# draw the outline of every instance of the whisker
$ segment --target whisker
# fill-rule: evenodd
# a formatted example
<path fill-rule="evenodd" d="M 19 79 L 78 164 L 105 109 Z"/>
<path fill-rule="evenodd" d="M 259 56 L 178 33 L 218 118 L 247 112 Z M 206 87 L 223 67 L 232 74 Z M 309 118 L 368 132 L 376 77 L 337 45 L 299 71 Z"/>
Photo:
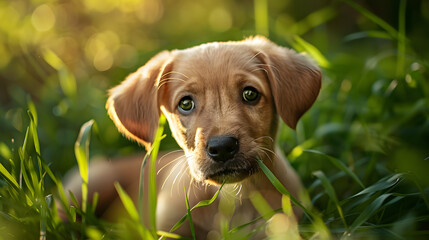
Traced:
<path fill-rule="evenodd" d="M 170 172 L 166 178 L 165 178 L 164 182 L 161 187 L 162 189 L 166 183 L 173 173 L 177 168 L 179 165 L 184 163 L 184 161 L 178 161 L 172 168 L 170 171 Z M 178 175 L 180 173 L 179 171 Z"/>
<path fill-rule="evenodd" d="M 181 176 L 179 180 L 179 183 L 185 173 L 184 168 L 188 167 L 187 163 L 186 165 L 182 165 L 182 167 L 178 174 L 176 176 L 173 181 L 173 185 L 175 184 L 177 179 L 179 176 L 180 174 Z M 186 163 L 184 162 L 183 162 L 181 163 Z"/>
<path fill-rule="evenodd" d="M 170 155 L 175 154 L 173 153 L 183 152 L 183 150 L 174 150 L 172 151 L 171 151 L 163 155 L 158 161 L 160 162 L 164 160 L 164 158 L 165 158 Z"/>
<path fill-rule="evenodd" d="M 171 161 L 167 163 L 158 170 L 157 173 L 158 174 L 168 166 L 175 162 L 182 160 L 182 158 L 186 157 L 184 156 L 180 156 L 176 158 L 177 159 L 171 160 Z"/>

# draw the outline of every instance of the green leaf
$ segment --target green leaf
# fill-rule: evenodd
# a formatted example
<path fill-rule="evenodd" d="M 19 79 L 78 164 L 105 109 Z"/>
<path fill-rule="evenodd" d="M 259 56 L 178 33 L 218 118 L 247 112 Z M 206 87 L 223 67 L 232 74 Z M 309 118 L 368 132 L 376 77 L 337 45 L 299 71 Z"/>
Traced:
<path fill-rule="evenodd" d="M 134 222 L 134 226 L 137 230 L 142 240 L 143 239 L 156 239 L 155 236 L 151 235 L 147 230 L 141 223 L 137 209 L 134 204 L 131 198 L 120 185 L 118 182 L 115 182 L 114 185 L 117 191 L 122 203 L 124 206 L 127 212 L 133 221 Z"/>
<path fill-rule="evenodd" d="M 386 22 L 379 17 L 374 14 L 360 5 L 350 0 L 342 0 L 346 3 L 352 7 L 366 17 L 373 22 L 378 25 L 391 35 L 392 37 L 397 38 L 398 34 L 398 33 L 395 28 L 394 28 Z"/>
<path fill-rule="evenodd" d="M 297 35 L 295 35 L 294 38 L 295 42 L 293 44 L 294 48 L 298 50 L 307 52 L 321 67 L 328 68 L 330 67 L 330 63 L 317 48 L 303 39 Z"/>
<path fill-rule="evenodd" d="M 195 230 L 192 218 L 191 211 L 190 206 L 189 208 L 189 203 L 187 195 L 186 188 L 184 189 L 185 193 L 185 200 L 186 204 L 187 214 L 186 214 L 189 221 L 190 229 L 192 236 L 193 239 L 195 240 L 196 238 L 195 234 Z"/>
<path fill-rule="evenodd" d="M 136 221 L 134 222 L 139 222 L 139 215 L 135 206 L 131 198 L 120 185 L 118 182 L 115 182 L 114 185 L 123 204 L 127 212 L 130 216 L 132 220 Z"/>
<path fill-rule="evenodd" d="M 342 162 L 340 160 L 330 156 L 322 152 L 315 150 L 304 150 L 304 152 L 307 152 L 316 154 L 321 155 L 325 157 L 335 166 L 347 174 L 354 180 L 363 188 L 365 188 L 364 184 L 361 181 L 357 176 L 355 173 L 354 173 Z"/>
<path fill-rule="evenodd" d="M 255 191 L 256 192 L 252 192 L 250 196 L 250 200 L 252 204 L 259 213 L 265 220 L 269 220 L 274 214 L 275 212 L 268 203 L 259 192 Z"/>
<path fill-rule="evenodd" d="M 361 225 L 373 215 L 377 212 L 382 205 L 386 198 L 387 198 L 393 194 L 388 193 L 390 194 L 384 194 L 375 199 L 371 204 L 367 207 L 363 211 L 355 220 L 352 224 L 347 230 L 344 234 L 344 236 L 349 236 L 355 232 Z"/>
<path fill-rule="evenodd" d="M 323 185 L 326 192 L 330 198 L 334 203 L 336 206 L 341 219 L 342 220 L 345 227 L 347 228 L 347 224 L 344 217 L 343 211 L 336 195 L 336 193 L 333 186 L 332 185 L 329 180 L 322 171 L 317 171 L 312 173 L 319 179 L 321 180 L 322 184 Z"/>
<path fill-rule="evenodd" d="M 366 31 L 353 33 L 348 35 L 344 37 L 344 41 L 351 41 L 366 38 L 376 38 L 383 39 L 392 40 L 392 36 L 387 33 L 383 31 L 380 31 L 374 30 L 372 31 Z"/>
<path fill-rule="evenodd" d="M 211 199 L 207 200 L 203 200 L 198 202 L 191 210 L 192 211 L 197 208 L 199 208 L 211 205 L 217 198 L 219 193 L 224 185 L 224 182 L 219 188 L 217 192 L 215 193 Z M 187 213 L 171 228 L 170 232 L 174 232 L 176 230 L 183 224 L 187 217 Z"/>
<path fill-rule="evenodd" d="M 8 146 L 5 143 L 1 142 L 0 143 L 0 156 L 1 156 L 5 159 L 11 159 L 12 157 L 12 153 Z"/>
<path fill-rule="evenodd" d="M 290 193 L 283 185 L 274 175 L 265 165 L 262 161 L 258 159 L 257 162 L 259 165 L 259 166 L 269 180 L 278 191 L 284 195 L 285 195 L 289 196 L 293 203 L 303 209 L 306 214 L 311 215 L 311 212 L 306 209 L 295 197 L 290 194 Z"/>
<path fill-rule="evenodd" d="M 94 120 L 90 120 L 83 125 L 80 130 L 77 140 L 76 139 L 74 150 L 75 150 L 75 154 L 78 164 L 80 175 L 82 179 L 82 210 L 86 212 L 87 205 L 88 189 L 87 184 L 88 186 L 88 179 L 89 175 L 88 171 L 89 151 L 90 138 L 92 128 L 96 129 L 96 124 Z"/>
<path fill-rule="evenodd" d="M 154 237 L 156 236 L 156 219 L 157 197 L 156 173 L 156 163 L 157 157 L 159 150 L 160 144 L 163 138 L 164 138 L 163 133 L 166 120 L 165 116 L 161 114 L 159 121 L 158 127 L 152 147 L 150 151 L 151 157 L 149 177 L 149 215 L 151 230 Z"/>
<path fill-rule="evenodd" d="M 163 231 L 159 231 L 158 229 L 157 234 L 157 235 L 161 237 L 159 239 L 169 238 L 170 239 L 188 239 L 186 238 L 185 238 L 177 234 L 172 233 Z"/>
<path fill-rule="evenodd" d="M 43 52 L 43 56 L 46 62 L 51 66 L 58 71 L 59 82 L 62 90 L 65 94 L 66 96 L 70 97 L 74 97 L 76 94 L 77 87 L 76 82 L 76 80 L 73 74 L 71 74 L 64 62 L 52 51 L 50 50 L 46 50 Z"/>
<path fill-rule="evenodd" d="M 34 117 L 32 112 L 30 111 L 28 111 L 28 115 L 29 115 L 31 122 L 30 120 L 30 125 L 29 130 L 30 128 L 32 138 L 35 149 L 37 154 L 40 155 L 40 147 L 37 130 L 37 121 L 35 117 Z"/>
<path fill-rule="evenodd" d="M 0 172 L 6 179 L 10 183 L 17 189 L 19 189 L 19 187 L 18 183 L 15 179 L 7 170 L 0 162 Z"/>
<path fill-rule="evenodd" d="M 403 174 L 393 174 L 395 175 L 388 176 L 383 178 L 373 185 L 372 185 L 368 187 L 356 194 L 350 197 L 351 198 L 370 193 L 373 193 L 390 188 L 394 186 L 401 181 L 401 178 Z"/>

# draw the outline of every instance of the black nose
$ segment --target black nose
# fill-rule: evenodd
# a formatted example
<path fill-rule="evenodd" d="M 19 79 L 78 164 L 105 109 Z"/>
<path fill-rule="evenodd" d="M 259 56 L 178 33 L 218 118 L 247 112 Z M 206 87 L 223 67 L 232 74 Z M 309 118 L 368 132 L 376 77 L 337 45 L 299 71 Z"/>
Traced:
<path fill-rule="evenodd" d="M 225 162 L 233 158 L 236 153 L 237 153 L 239 146 L 238 140 L 236 138 L 232 137 L 226 137 L 222 136 L 224 137 L 213 137 L 209 139 L 206 150 L 207 150 L 208 155 L 215 161 L 220 162 Z"/>

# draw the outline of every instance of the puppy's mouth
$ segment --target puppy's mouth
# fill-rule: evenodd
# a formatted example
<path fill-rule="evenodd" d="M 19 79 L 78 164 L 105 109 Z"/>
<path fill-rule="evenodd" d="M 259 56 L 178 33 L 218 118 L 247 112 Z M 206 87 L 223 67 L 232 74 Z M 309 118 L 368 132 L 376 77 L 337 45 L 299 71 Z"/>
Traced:
<path fill-rule="evenodd" d="M 206 175 L 206 181 L 210 183 L 218 185 L 218 184 L 227 183 L 234 183 L 239 182 L 252 175 L 258 172 L 259 168 L 254 164 L 245 164 L 250 166 L 245 167 L 221 167 L 217 169 Z"/>

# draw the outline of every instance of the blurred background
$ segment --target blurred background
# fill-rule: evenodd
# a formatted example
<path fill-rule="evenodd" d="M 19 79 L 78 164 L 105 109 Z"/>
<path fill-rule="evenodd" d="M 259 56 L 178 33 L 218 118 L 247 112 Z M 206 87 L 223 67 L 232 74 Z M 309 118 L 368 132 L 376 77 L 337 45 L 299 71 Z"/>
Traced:
<path fill-rule="evenodd" d="M 429 185 L 429 75 L 428 71 L 429 63 L 429 0 L 387 0 L 383 1 L 361 0 L 306 0 L 302 1 L 282 0 L 199 0 L 92 0 L 88 1 L 70 0 L 2 0 L 0 6 L 0 162 L 7 167 L 14 164 L 11 159 L 21 145 L 29 122 L 27 111 L 29 103 L 34 103 L 38 114 L 38 131 L 43 159 L 49 164 L 55 175 L 60 177 L 76 163 L 73 148 L 81 125 L 92 118 L 97 122 L 99 131 L 92 140 L 90 148 L 91 155 L 119 156 L 143 150 L 137 144 L 129 142 L 119 134 L 105 111 L 106 91 L 121 81 L 161 50 L 184 48 L 211 41 L 239 40 L 255 34 L 265 35 L 280 45 L 308 52 L 321 66 L 324 75 L 322 92 L 314 107 L 305 115 L 295 131 L 282 127 L 279 139 L 280 144 L 308 186 L 315 181 L 312 172 L 321 169 L 328 175 L 336 170 L 322 158 L 304 150 L 314 149 L 339 159 L 359 175 L 365 183 L 371 183 L 391 172 L 411 172 L 425 188 Z M 338 193 L 344 196 L 356 190 L 355 186 L 351 189 L 347 181 L 334 183 Z M 164 149 L 176 148 L 176 143 L 170 138 L 162 142 Z"/>

